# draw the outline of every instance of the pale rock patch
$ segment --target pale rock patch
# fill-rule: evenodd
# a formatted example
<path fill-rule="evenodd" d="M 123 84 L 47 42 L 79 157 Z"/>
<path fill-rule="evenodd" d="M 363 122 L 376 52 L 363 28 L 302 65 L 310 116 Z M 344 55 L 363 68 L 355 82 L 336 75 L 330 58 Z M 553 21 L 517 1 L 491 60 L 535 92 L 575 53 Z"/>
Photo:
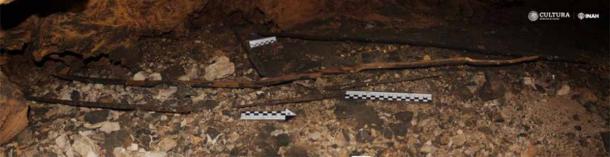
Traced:
<path fill-rule="evenodd" d="M 227 77 L 235 72 L 235 67 L 234 63 L 232 63 L 228 57 L 224 56 L 220 56 L 213 59 L 214 61 L 213 63 L 205 68 L 205 72 L 204 79 L 210 81 L 218 79 Z"/>

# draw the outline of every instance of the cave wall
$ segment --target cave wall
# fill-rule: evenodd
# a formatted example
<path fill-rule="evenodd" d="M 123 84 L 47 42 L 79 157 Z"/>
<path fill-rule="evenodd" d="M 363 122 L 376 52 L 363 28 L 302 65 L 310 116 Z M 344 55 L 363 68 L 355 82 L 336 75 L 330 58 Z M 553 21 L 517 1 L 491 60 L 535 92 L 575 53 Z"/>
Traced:
<path fill-rule="evenodd" d="M 27 0 L 1 1 L 9 4 L 0 5 L 0 48 L 7 50 L 23 50 L 32 54 L 35 60 L 40 60 L 50 54 L 68 51 L 80 54 L 85 58 L 104 53 L 130 53 L 138 51 L 137 44 L 138 40 L 144 37 L 151 37 L 170 34 L 187 34 L 203 25 L 226 23 L 229 28 L 231 23 L 244 23 L 254 25 L 264 25 L 276 30 L 285 30 L 318 19 L 347 18 L 369 22 L 388 23 L 394 22 L 399 28 L 425 28 L 449 24 L 454 22 L 511 24 L 529 22 L 521 16 L 530 9 L 547 7 L 564 9 L 570 7 L 587 8 L 608 4 L 600 0 L 583 3 L 567 0 L 550 4 L 541 0 L 530 1 L 510 0 L 461 0 L 449 1 L 427 0 L 361 0 L 345 1 L 323 0 L 238 0 L 232 1 L 210 0 L 158 0 L 154 1 L 112 0 L 51 0 L 47 1 Z M 607 10 L 601 9 L 601 15 L 607 14 Z M 240 18 L 231 18 L 237 14 Z"/>
<path fill-rule="evenodd" d="M 249 23 L 254 24 L 270 24 L 277 29 L 285 29 L 320 18 L 346 17 L 362 20 L 379 21 L 383 22 L 389 20 L 386 14 L 391 14 L 404 17 L 448 15 L 456 12 L 470 17 L 477 8 L 485 8 L 484 3 L 474 0 L 447 2 L 412 0 L 408 1 L 380 0 L 333 1 L 329 0 L 263 0 L 251 1 L 247 0 L 229 1 L 175 0 L 142 1 L 122 0 L 53 0 L 42 2 L 31 0 L 18 0 L 11 3 L 2 5 L 1 14 L 0 47 L 7 50 L 25 50 L 33 54 L 34 59 L 39 60 L 50 54 L 68 51 L 80 54 L 85 58 L 103 53 L 125 53 L 137 51 L 135 42 L 142 37 L 153 36 L 170 32 L 185 32 L 190 30 L 184 26 L 192 22 L 195 16 L 202 16 L 208 19 L 216 19 L 208 22 L 226 21 L 229 16 L 238 13 Z M 447 8 L 451 11 L 439 12 L 432 6 Z M 201 25 L 206 23 L 195 23 Z"/>

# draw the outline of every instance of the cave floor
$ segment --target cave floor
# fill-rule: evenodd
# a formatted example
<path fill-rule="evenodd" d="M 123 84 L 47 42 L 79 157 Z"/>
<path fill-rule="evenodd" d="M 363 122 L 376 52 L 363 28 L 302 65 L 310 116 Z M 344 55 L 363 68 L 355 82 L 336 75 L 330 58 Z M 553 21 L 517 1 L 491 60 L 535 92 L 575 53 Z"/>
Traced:
<path fill-rule="evenodd" d="M 47 71 L 60 71 L 69 67 L 74 74 L 96 77 L 132 78 L 137 73 L 159 73 L 163 79 L 201 79 L 206 75 L 207 67 L 218 62 L 218 58 L 228 57 L 235 70 L 217 69 L 221 73 L 228 73 L 227 78 L 257 78 L 257 68 L 269 75 L 311 70 L 321 67 L 356 64 L 377 61 L 414 61 L 426 58 L 437 59 L 458 56 L 467 56 L 483 58 L 494 57 L 435 48 L 399 45 L 300 41 L 280 38 L 279 43 L 252 50 L 250 59 L 231 31 L 198 31 L 185 37 L 144 38 L 139 46 L 142 53 L 123 58 L 135 58 L 123 66 L 112 64 L 106 56 L 89 61 L 85 68 L 64 64 L 60 61 L 50 60 L 39 66 L 19 66 L 15 67 L 33 71 L 12 76 L 28 84 L 30 89 L 39 96 L 92 101 L 114 101 L 168 105 L 195 104 L 203 108 L 189 114 L 177 114 L 136 111 L 119 111 L 30 102 L 30 126 L 12 142 L 0 148 L 5 154 L 21 156 L 77 156 L 81 155 L 116 156 L 337 156 L 360 155 L 383 156 L 607 156 L 601 133 L 610 131 L 609 74 L 608 67 L 557 62 L 539 61 L 506 66 L 488 67 L 456 66 L 393 70 L 375 70 L 352 74 L 325 76 L 315 80 L 302 80 L 291 83 L 257 89 L 209 89 L 161 86 L 142 88 L 63 81 L 43 74 Z M 435 78 L 362 87 L 356 90 L 429 93 L 433 95 L 433 103 L 421 103 L 332 99 L 283 105 L 252 108 L 247 110 L 280 110 L 289 109 L 298 115 L 286 121 L 245 121 L 239 119 L 240 110 L 232 107 L 264 100 L 300 97 L 320 92 L 318 87 L 364 81 L 373 81 L 427 75 L 441 75 Z M 254 69 L 251 62 L 261 66 Z"/>

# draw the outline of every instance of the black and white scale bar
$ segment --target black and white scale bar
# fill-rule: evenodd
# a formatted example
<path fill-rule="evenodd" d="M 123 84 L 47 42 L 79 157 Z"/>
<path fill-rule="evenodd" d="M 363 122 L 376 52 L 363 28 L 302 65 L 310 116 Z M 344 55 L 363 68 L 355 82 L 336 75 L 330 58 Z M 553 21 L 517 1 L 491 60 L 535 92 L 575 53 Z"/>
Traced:
<path fill-rule="evenodd" d="M 379 100 L 400 101 L 422 102 L 431 102 L 432 100 L 432 94 L 407 93 L 385 92 L 381 92 L 359 91 L 346 91 L 345 95 L 345 99 L 353 99 L 374 100 Z"/>
<path fill-rule="evenodd" d="M 295 116 L 297 115 L 293 112 L 287 109 L 283 111 L 246 111 L 241 113 L 241 115 L 240 119 L 245 120 L 286 120 L 287 118 L 288 117 Z"/>
<path fill-rule="evenodd" d="M 259 38 L 261 39 L 250 40 L 249 43 L 250 48 L 253 48 L 274 43 L 278 40 L 277 39 L 274 35 L 273 37 Z"/>

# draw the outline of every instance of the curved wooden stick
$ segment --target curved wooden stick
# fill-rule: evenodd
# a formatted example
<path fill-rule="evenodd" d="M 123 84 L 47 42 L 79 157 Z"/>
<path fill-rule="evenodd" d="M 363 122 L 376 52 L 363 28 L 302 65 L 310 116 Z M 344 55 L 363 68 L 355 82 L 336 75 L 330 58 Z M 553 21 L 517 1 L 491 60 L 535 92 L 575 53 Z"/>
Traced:
<path fill-rule="evenodd" d="M 99 108 L 106 109 L 118 110 L 131 111 L 135 110 L 142 111 L 151 111 L 165 113 L 179 113 L 183 114 L 186 113 L 195 112 L 199 109 L 193 105 L 186 105 L 174 107 L 170 106 L 159 105 L 147 104 L 139 104 L 117 103 L 91 102 L 87 101 L 69 100 L 65 100 L 53 98 L 39 97 L 29 95 L 25 95 L 26 100 L 34 101 L 42 103 L 56 104 L 60 104 L 77 107 Z"/>
<path fill-rule="evenodd" d="M 326 68 L 315 72 L 295 73 L 288 74 L 275 77 L 267 77 L 252 81 L 240 80 L 229 80 L 207 81 L 202 80 L 180 81 L 173 80 L 149 81 L 139 81 L 120 79 L 91 78 L 78 76 L 54 74 L 56 75 L 53 75 L 61 79 L 80 82 L 119 85 L 145 87 L 149 87 L 162 84 L 175 85 L 187 85 L 196 88 L 258 88 L 276 85 L 290 82 L 298 80 L 311 79 L 319 78 L 324 75 L 329 75 L 353 73 L 369 70 L 394 69 L 421 68 L 427 67 L 459 65 L 486 66 L 494 66 L 507 65 L 525 62 L 534 61 L 540 58 L 539 56 L 527 56 L 512 59 L 498 60 L 476 59 L 468 57 L 460 57 L 434 60 L 409 62 L 396 62 L 392 63 L 382 62 L 361 64 L 353 66 L 337 67 Z"/>

